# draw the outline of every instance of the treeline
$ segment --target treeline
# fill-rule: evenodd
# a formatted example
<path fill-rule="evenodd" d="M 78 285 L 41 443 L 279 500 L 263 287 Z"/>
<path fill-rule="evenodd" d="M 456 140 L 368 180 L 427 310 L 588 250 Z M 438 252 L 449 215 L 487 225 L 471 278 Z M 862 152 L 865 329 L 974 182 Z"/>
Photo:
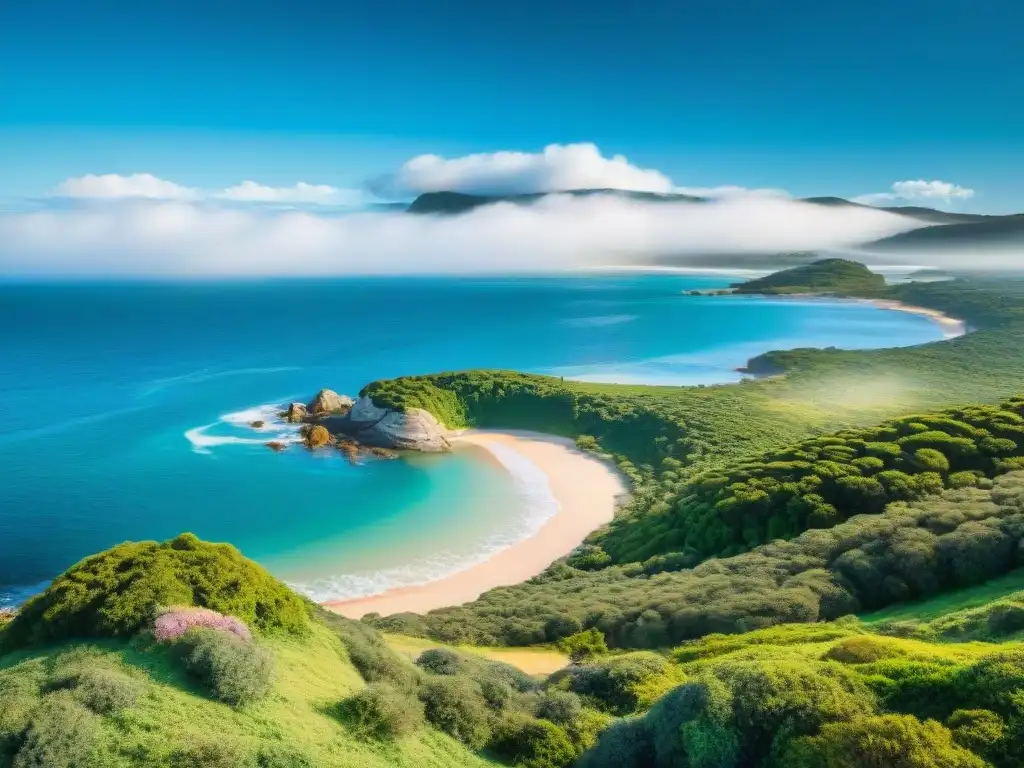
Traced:
<path fill-rule="evenodd" d="M 1024 466 L 1024 398 L 1015 398 L 1000 405 L 971 407 L 903 417 L 872 428 L 843 431 L 830 436 L 815 438 L 750 461 L 682 480 L 671 467 L 660 475 L 665 496 L 641 515 L 621 515 L 595 547 L 590 547 L 573 562 L 586 568 L 608 563 L 642 562 L 654 556 L 674 553 L 692 563 L 713 555 L 728 556 L 772 540 L 791 538 L 809 528 L 828 528 L 858 513 L 878 514 L 890 502 L 912 500 L 950 488 L 972 487 L 995 474 Z"/>
<path fill-rule="evenodd" d="M 663 387 L 593 384 L 507 371 L 477 370 L 376 381 L 365 387 L 360 394 L 368 394 L 378 406 L 399 409 L 424 408 L 450 428 L 514 427 L 573 437 L 587 435 L 596 438 L 601 450 L 613 454 L 624 471 L 636 480 L 658 474 L 666 457 L 689 466 L 715 463 L 769 449 L 785 438 L 798 439 L 817 427 L 835 422 L 836 415 L 823 409 L 792 407 L 782 410 L 769 406 L 774 395 L 752 382 L 736 386 L 700 387 Z"/>
<path fill-rule="evenodd" d="M 621 720 L 608 729 L 578 765 L 583 768 L 675 768 L 681 766 L 823 768 L 860 768 L 864 766 L 915 768 L 1016 768 L 1024 751 L 1024 715 L 1018 699 L 1024 682 L 1024 650 L 1021 645 L 953 647 L 872 635 L 852 622 L 819 627 L 802 625 L 750 633 L 733 638 L 714 637 L 684 645 L 674 656 L 685 683 L 672 689 L 640 717 Z"/>
<path fill-rule="evenodd" d="M 609 645 L 621 648 L 657 648 L 714 633 L 739 633 L 785 623 L 822 621 L 978 584 L 1024 564 L 1024 472 L 1012 472 L 998 478 L 991 487 L 950 490 L 915 501 L 892 503 L 883 514 L 856 516 L 831 528 L 810 530 L 792 540 L 774 542 L 733 557 L 706 560 L 692 570 L 658 572 L 675 565 L 671 556 L 644 564 L 611 567 L 598 571 L 583 571 L 561 563 L 527 583 L 488 591 L 473 603 L 420 615 L 370 616 L 365 620 L 379 628 L 458 642 L 492 645 L 525 645 L 553 641 L 592 626 L 605 634 Z"/>

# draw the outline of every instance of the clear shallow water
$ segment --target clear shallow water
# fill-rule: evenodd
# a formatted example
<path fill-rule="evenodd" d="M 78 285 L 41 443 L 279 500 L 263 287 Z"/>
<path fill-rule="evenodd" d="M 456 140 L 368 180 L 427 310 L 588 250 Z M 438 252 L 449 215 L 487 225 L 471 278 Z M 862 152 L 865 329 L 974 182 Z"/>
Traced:
<path fill-rule="evenodd" d="M 726 286 L 729 276 L 614 274 L 606 276 L 487 279 L 413 278 L 174 284 L 0 284 L 0 521 L 0 604 L 16 600 L 82 557 L 127 539 L 167 538 L 187 529 L 209 540 L 226 540 L 316 598 L 354 596 L 437 578 L 528 535 L 556 510 L 540 473 L 513 453 L 490 462 L 471 451 L 349 466 L 339 455 L 311 455 L 297 448 L 275 455 L 261 444 L 287 431 L 281 424 L 256 433 L 246 425 L 291 399 L 307 400 L 322 385 L 352 394 L 374 378 L 474 367 L 500 367 L 601 381 L 707 384 L 738 379 L 734 368 L 767 349 L 830 345 L 853 348 L 907 345 L 940 339 L 941 331 L 926 318 L 855 304 L 725 297 L 682 297 L 681 290 Z"/>

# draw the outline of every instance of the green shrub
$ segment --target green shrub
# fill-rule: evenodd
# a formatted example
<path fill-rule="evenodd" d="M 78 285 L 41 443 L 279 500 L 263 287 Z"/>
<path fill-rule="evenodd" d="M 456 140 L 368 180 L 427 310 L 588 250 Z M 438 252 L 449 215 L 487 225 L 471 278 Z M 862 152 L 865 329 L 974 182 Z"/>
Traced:
<path fill-rule="evenodd" d="M 980 478 L 974 473 L 970 471 L 962 471 L 950 474 L 947 479 L 947 485 L 951 488 L 955 489 L 962 488 L 974 487 L 978 486 Z"/>
<path fill-rule="evenodd" d="M 916 462 L 923 470 L 944 473 L 949 471 L 950 467 L 949 461 L 944 454 L 939 451 L 932 448 L 922 448 L 915 451 L 914 456 Z"/>
<path fill-rule="evenodd" d="M 790 746 L 779 764 L 794 768 L 985 768 L 985 763 L 980 758 L 956 744 L 948 730 L 935 721 L 922 722 L 911 716 L 894 714 L 859 718 L 848 722 L 827 723 L 823 726 L 819 735 L 799 739 Z"/>
<path fill-rule="evenodd" d="M 416 690 L 419 684 L 419 674 L 416 668 L 387 645 L 378 631 L 362 623 L 322 610 L 319 617 L 336 632 L 346 649 L 351 661 L 367 683 L 386 682 L 403 691 L 412 692 Z"/>
<path fill-rule="evenodd" d="M 422 726 L 424 721 L 424 708 L 422 702 L 410 694 L 385 683 L 373 683 L 346 701 L 343 707 L 348 725 L 361 736 L 379 739 L 396 739 L 414 732 Z"/>
<path fill-rule="evenodd" d="M 984 757 L 988 757 L 1004 735 L 1005 723 L 999 716 L 988 710 L 981 709 L 969 710 L 960 709 L 953 712 L 946 722 L 947 728 L 951 731 L 954 741 L 963 747 Z"/>
<path fill-rule="evenodd" d="M 269 744 L 261 747 L 256 757 L 256 768 L 320 768 L 313 760 L 291 746 L 283 744 Z"/>
<path fill-rule="evenodd" d="M 420 697 L 424 705 L 427 720 L 440 730 L 474 749 L 482 749 L 492 737 L 489 710 L 477 685 L 468 679 L 460 677 L 435 677 L 424 682 L 420 690 Z"/>
<path fill-rule="evenodd" d="M 615 721 L 601 734 L 595 745 L 584 754 L 577 764 L 577 768 L 650 768 L 656 764 L 654 750 L 644 718 L 633 718 Z"/>
<path fill-rule="evenodd" d="M 225 733 L 214 737 L 195 739 L 173 751 L 169 761 L 171 768 L 243 768 L 251 763 L 251 756 L 238 740 Z"/>
<path fill-rule="evenodd" d="M 97 714 L 106 715 L 132 708 L 146 689 L 146 682 L 116 670 L 93 667 L 81 669 L 61 682 L 60 686 L 70 690 L 75 699 Z"/>
<path fill-rule="evenodd" d="M 727 686 L 715 677 L 707 676 L 674 689 L 661 698 L 643 718 L 651 740 L 657 766 L 687 765 L 693 768 L 717 768 L 735 765 L 739 754 L 739 734 L 732 722 L 732 696 Z"/>
<path fill-rule="evenodd" d="M 1002 716 L 1008 716 L 1015 713 L 1020 705 L 1017 699 L 1018 692 L 1024 689 L 1024 650 L 1015 648 L 1010 650 L 1003 650 L 985 657 L 973 664 L 957 671 L 955 683 L 959 703 L 966 708 L 988 709 Z"/>
<path fill-rule="evenodd" d="M 884 638 L 870 635 L 862 635 L 842 639 L 830 648 L 824 655 L 822 659 L 835 661 L 845 664 L 863 664 L 875 662 L 881 659 L 902 655 L 902 651 Z"/>
<path fill-rule="evenodd" d="M 39 702 L 39 687 L 32 681 L 21 676 L 5 675 L 0 671 L 0 756 L 11 754 L 16 751 L 31 720 L 32 713 Z M 0 765 L 4 764 L 0 758 Z"/>
<path fill-rule="evenodd" d="M 513 689 L 507 684 L 497 679 L 483 678 L 479 683 L 483 697 L 487 704 L 492 710 L 499 711 L 503 710 L 509 706 L 514 700 Z"/>
<path fill-rule="evenodd" d="M 534 709 L 535 716 L 562 726 L 569 726 L 579 717 L 582 711 L 582 704 L 578 696 L 570 692 L 552 690 L 538 700 Z"/>
<path fill-rule="evenodd" d="M 436 648 L 423 651 L 416 660 L 416 665 L 428 672 L 440 675 L 454 675 L 459 673 L 461 657 L 457 652 L 444 648 Z"/>
<path fill-rule="evenodd" d="M 598 629 L 592 628 L 566 637 L 559 641 L 558 648 L 567 654 L 573 663 L 577 663 L 607 654 L 608 650 L 604 636 Z"/>
<path fill-rule="evenodd" d="M 274 659 L 272 651 L 253 642 L 246 642 L 230 634 L 210 629 L 196 629 L 186 634 L 181 642 L 186 651 L 185 664 L 188 671 L 207 686 L 215 698 L 235 706 L 242 706 L 263 698 L 271 689 L 274 672 Z"/>
<path fill-rule="evenodd" d="M 741 753 L 752 765 L 764 759 L 771 750 L 776 734 L 785 733 L 795 736 L 812 734 L 825 723 L 840 720 L 846 720 L 871 713 L 875 706 L 874 697 L 858 676 L 843 666 L 831 664 L 814 664 L 786 659 L 760 659 L 748 661 L 742 660 L 717 664 L 710 671 L 729 688 Z"/>
<path fill-rule="evenodd" d="M 593 452 L 597 452 L 601 449 L 596 438 L 590 435 L 581 435 L 576 438 L 575 444 L 578 449 Z"/>
<path fill-rule="evenodd" d="M 505 720 L 498 729 L 492 748 L 496 754 L 515 765 L 524 768 L 563 768 L 572 764 L 578 756 L 564 729 L 551 722 L 520 715 Z"/>
<path fill-rule="evenodd" d="M 308 627 L 308 603 L 230 545 L 203 543 L 190 533 L 162 543 L 148 542 L 125 543 L 82 561 L 55 579 L 45 591 L 28 601 L 0 637 L 6 648 L 70 638 L 131 635 L 149 625 L 162 605 L 197 605 L 235 616 L 262 631 L 282 630 L 301 634 Z"/>
<path fill-rule="evenodd" d="M 609 658 L 598 664 L 568 668 L 552 676 L 551 681 L 555 683 L 564 677 L 568 677 L 570 690 L 591 700 L 599 706 L 615 713 L 624 714 L 634 711 L 638 702 L 638 688 L 652 677 L 662 674 L 665 670 L 668 661 L 662 656 L 649 652 L 638 652 Z"/>
<path fill-rule="evenodd" d="M 40 705 L 33 713 L 22 744 L 15 756 L 12 764 L 13 768 L 90 768 L 101 763 L 97 753 L 99 730 L 99 718 L 72 698 L 68 692 L 59 691 L 45 697 Z"/>

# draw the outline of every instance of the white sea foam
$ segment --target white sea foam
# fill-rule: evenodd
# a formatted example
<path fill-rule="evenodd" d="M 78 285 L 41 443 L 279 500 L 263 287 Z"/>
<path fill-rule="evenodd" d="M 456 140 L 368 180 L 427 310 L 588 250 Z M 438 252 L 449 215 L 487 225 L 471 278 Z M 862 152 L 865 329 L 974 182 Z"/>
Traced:
<path fill-rule="evenodd" d="M 535 535 L 543 525 L 560 511 L 560 504 L 553 494 L 547 477 L 540 468 L 514 449 L 500 444 L 490 443 L 485 447 L 511 475 L 518 508 L 522 512 L 500 530 L 481 540 L 473 553 L 463 554 L 447 551 L 435 552 L 432 556 L 420 558 L 402 566 L 377 570 L 338 574 L 304 582 L 289 582 L 292 587 L 318 602 L 366 597 L 394 589 L 418 586 L 452 576 L 487 560 L 499 552 Z"/>
<path fill-rule="evenodd" d="M 270 403 L 255 406 L 222 415 L 217 422 L 199 426 L 186 431 L 183 436 L 192 444 L 194 452 L 206 454 L 211 453 L 211 448 L 224 445 L 262 445 L 269 441 L 288 443 L 299 442 L 299 426 L 285 422 L 278 416 L 283 407 L 278 403 Z M 255 421 L 264 421 L 264 427 L 255 428 L 250 425 Z M 228 434 L 218 434 L 217 430 L 233 430 Z M 259 437 L 245 436 L 254 432 L 259 433 Z"/>
<path fill-rule="evenodd" d="M 222 422 L 236 426 L 262 430 L 264 431 L 284 424 L 278 415 L 282 408 L 281 404 L 265 404 L 222 415 L 220 419 Z M 256 421 L 263 421 L 265 425 L 261 428 L 254 428 L 250 425 Z"/>

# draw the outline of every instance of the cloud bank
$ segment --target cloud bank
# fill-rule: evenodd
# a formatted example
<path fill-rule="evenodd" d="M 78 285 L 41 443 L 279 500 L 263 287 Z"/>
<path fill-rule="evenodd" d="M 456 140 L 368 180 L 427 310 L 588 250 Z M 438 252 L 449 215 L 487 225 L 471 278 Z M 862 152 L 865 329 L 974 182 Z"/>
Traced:
<path fill-rule="evenodd" d="M 372 182 L 371 188 L 385 190 L 395 196 L 415 195 L 427 192 L 452 191 L 489 196 L 604 188 L 661 193 L 671 193 L 675 187 L 670 179 L 657 170 L 638 168 L 621 155 L 605 158 L 593 143 L 563 145 L 551 144 L 539 153 L 507 151 L 476 154 L 450 159 L 431 154 L 417 156 L 408 161 L 395 173 Z"/>
<path fill-rule="evenodd" d="M 339 205 L 348 206 L 361 204 L 364 198 L 362 191 L 299 182 L 290 187 L 271 187 L 248 180 L 224 189 L 208 190 L 184 186 L 144 172 L 130 175 L 104 174 L 68 178 L 55 189 L 55 196 L 80 200 L 128 200 L 133 199 L 186 201 L 215 200 L 242 203 L 266 203 L 308 205 Z"/>
<path fill-rule="evenodd" d="M 926 181 L 922 180 L 907 180 L 894 182 L 889 191 L 864 195 L 854 198 L 855 202 L 873 205 L 890 203 L 895 201 L 950 204 L 955 201 L 971 199 L 975 194 L 975 190 L 952 183 L 939 180 Z"/>
<path fill-rule="evenodd" d="M 103 204 L 74 205 L 63 208 L 0 213 L 0 273 L 8 275 L 244 276 L 420 273 L 529 272 L 647 263 L 654 257 L 703 255 L 715 253 L 769 253 L 849 247 L 920 226 L 920 221 L 868 208 L 834 208 L 769 197 L 739 196 L 708 203 L 645 203 L 608 196 L 579 198 L 553 194 L 532 206 L 497 203 L 456 217 L 360 212 L 342 215 L 320 210 L 280 210 L 212 205 L 199 201 L 142 199 L 137 196 Z"/>

